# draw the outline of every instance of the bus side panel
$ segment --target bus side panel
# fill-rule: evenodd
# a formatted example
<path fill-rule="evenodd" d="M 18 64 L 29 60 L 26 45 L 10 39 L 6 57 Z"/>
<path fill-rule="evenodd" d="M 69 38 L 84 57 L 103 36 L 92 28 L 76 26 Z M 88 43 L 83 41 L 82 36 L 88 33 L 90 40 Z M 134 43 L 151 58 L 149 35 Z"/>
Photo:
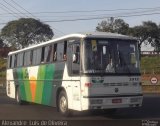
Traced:
<path fill-rule="evenodd" d="M 27 69 L 17 68 L 17 69 L 14 73 L 14 77 L 17 81 L 17 83 L 16 83 L 20 90 L 21 99 L 24 100 L 26 99 L 26 95 L 25 86 L 27 84 L 24 84 L 29 82 L 27 81 L 24 81 L 24 79 L 27 79 L 28 80 L 28 76 L 27 72 L 28 74 Z"/>
<path fill-rule="evenodd" d="M 56 106 L 56 92 L 58 88 L 58 87 L 62 87 L 62 81 L 64 74 L 64 69 L 65 63 L 63 62 L 58 62 L 60 63 L 50 64 L 46 64 L 38 66 L 26 67 L 20 68 L 16 68 L 13 70 L 7 70 L 7 72 L 9 75 L 7 80 L 11 80 L 9 84 L 7 84 L 7 88 L 8 86 L 10 91 L 7 90 L 8 93 L 6 94 L 10 97 L 15 98 L 15 91 L 16 86 L 18 86 L 20 90 L 20 93 L 22 100 L 30 102 L 52 106 Z M 64 87 L 66 90 L 65 86 L 64 84 Z"/>
<path fill-rule="evenodd" d="M 47 80 L 44 82 L 43 93 L 42 100 L 42 104 L 53 106 L 56 106 L 56 90 L 59 89 L 57 88 L 62 86 L 62 80 L 64 69 L 64 62 L 60 62 L 60 63 L 51 64 L 46 66 L 45 71 L 45 76 L 44 80 Z"/>
<path fill-rule="evenodd" d="M 28 86 L 26 86 L 25 85 L 26 96 L 30 97 L 29 99 L 25 99 L 25 100 L 36 103 L 45 105 L 54 106 L 56 105 L 55 100 L 56 102 L 56 88 L 61 86 L 62 84 L 62 78 L 64 70 L 64 63 L 62 62 L 63 63 L 51 64 L 46 64 L 34 67 L 29 67 L 28 70 L 29 80 L 29 89 Z M 27 85 L 27 82 L 26 84 Z M 55 85 L 57 86 L 54 86 Z"/>
<path fill-rule="evenodd" d="M 73 105 L 73 100 L 72 89 L 71 78 L 68 74 L 68 70 L 67 65 L 65 65 L 63 77 L 62 88 L 63 86 L 67 95 L 68 101 L 68 108 L 70 109 L 74 108 L 72 107 Z"/>
<path fill-rule="evenodd" d="M 36 93 L 34 102 L 37 103 L 45 105 L 54 106 L 56 105 L 55 100 L 56 102 L 56 88 L 57 87 L 59 86 L 57 85 L 62 85 L 62 78 L 63 72 L 64 66 L 63 68 L 64 64 L 62 63 L 58 63 L 60 64 L 53 64 L 41 65 L 38 69 L 36 88 Z M 57 86 L 55 87 L 54 85 L 56 85 Z"/>
<path fill-rule="evenodd" d="M 53 98 L 52 99 L 53 95 L 52 97 L 52 92 L 54 92 L 53 85 L 53 80 L 55 72 L 55 65 L 51 64 L 50 65 L 46 65 L 45 72 L 44 80 L 45 78 L 44 83 L 43 91 L 42 102 L 43 104 L 50 105 Z"/>
<path fill-rule="evenodd" d="M 81 85 L 80 80 L 80 76 L 69 76 L 68 73 L 67 65 L 65 65 L 63 77 L 62 87 L 63 86 L 66 92 L 68 100 L 68 107 L 69 109 L 81 111 L 81 88 L 80 83 Z"/>
<path fill-rule="evenodd" d="M 38 73 L 38 72 L 40 68 L 39 66 L 36 66 L 32 67 L 28 67 L 28 71 L 27 69 L 28 73 L 29 87 L 28 91 L 27 91 L 29 94 L 26 93 L 26 96 L 27 94 L 29 98 L 30 97 L 29 101 L 31 102 L 35 102 L 36 100 L 36 91 L 39 85 L 38 86 L 39 82 L 38 80 L 37 82 L 38 75 L 37 77 Z"/>
<path fill-rule="evenodd" d="M 52 85 L 52 93 L 51 97 L 52 95 L 50 102 L 51 106 L 55 106 L 54 107 L 56 106 L 56 101 L 57 89 L 58 91 L 59 87 L 62 87 L 63 78 L 64 72 L 65 63 L 63 62 L 58 62 L 60 63 L 55 63 L 54 73 Z"/>
<path fill-rule="evenodd" d="M 34 74 L 36 70 L 38 67 L 33 67 L 32 69 L 28 68 L 15 68 L 13 72 L 15 85 L 16 86 L 18 87 L 20 91 L 21 99 L 25 101 L 32 102 L 32 87 L 31 89 L 32 85 L 31 84 L 35 82 L 34 76 L 36 75 Z M 28 73 L 32 73 L 31 75 Z"/>
<path fill-rule="evenodd" d="M 25 87 L 23 87 L 27 85 L 23 83 L 27 83 L 27 81 L 24 81 L 23 74 L 23 69 L 21 68 L 15 68 L 13 69 L 13 73 L 15 88 L 15 93 L 17 91 L 21 91 L 19 92 L 21 96 L 22 101 L 23 100 L 27 99 L 26 98 Z M 25 77 L 25 72 L 24 75 Z"/>
<path fill-rule="evenodd" d="M 35 98 L 34 102 L 37 103 L 41 104 L 42 102 L 42 98 L 44 85 L 45 73 L 45 69 L 46 71 L 45 65 L 41 65 L 40 67 L 39 65 L 38 72 L 37 79 L 36 83 L 37 81 L 36 86 L 35 93 L 35 97 L 34 100 Z"/>

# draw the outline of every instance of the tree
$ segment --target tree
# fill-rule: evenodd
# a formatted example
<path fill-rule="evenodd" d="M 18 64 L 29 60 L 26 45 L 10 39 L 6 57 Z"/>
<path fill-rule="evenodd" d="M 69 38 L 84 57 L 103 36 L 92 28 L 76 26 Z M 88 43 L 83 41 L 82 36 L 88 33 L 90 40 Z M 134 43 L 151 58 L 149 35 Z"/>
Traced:
<path fill-rule="evenodd" d="M 18 49 L 26 47 L 30 45 L 39 43 L 45 41 L 46 41 L 52 38 L 54 34 L 53 33 L 52 29 L 49 26 L 49 25 L 43 23 L 38 20 L 31 18 L 22 18 L 18 20 L 11 21 L 5 26 L 2 29 L 1 33 L 1 37 L 8 45 Z"/>
<path fill-rule="evenodd" d="M 108 21 L 104 20 L 100 23 L 98 23 L 98 26 L 96 28 L 97 31 L 107 32 L 118 33 L 126 35 L 134 36 L 134 37 L 138 38 L 140 50 L 141 48 L 142 43 L 151 44 L 155 49 L 155 51 L 160 51 L 160 24 L 159 26 L 155 23 L 151 21 L 147 21 L 142 23 L 142 25 L 140 25 L 130 28 L 128 24 L 123 21 L 125 20 L 119 19 L 115 19 L 111 17 L 107 20 Z"/>
<path fill-rule="evenodd" d="M 2 41 L 4 40 L 0 39 L 0 48 L 8 46 Z"/>
<path fill-rule="evenodd" d="M 99 22 L 98 25 L 96 28 L 97 31 L 106 32 L 111 32 L 113 33 L 126 34 L 124 35 L 128 34 L 129 26 L 126 22 L 125 24 L 125 21 L 121 19 L 115 19 L 112 17 L 107 20 L 103 20 L 100 24 Z"/>
<path fill-rule="evenodd" d="M 139 42 L 139 46 L 141 47 L 141 44 L 144 43 L 148 43 L 152 45 L 155 49 L 157 51 L 159 50 L 160 44 L 160 29 L 157 24 L 151 21 L 146 21 L 148 22 L 143 22 L 142 25 L 136 26 L 132 28 L 130 28 L 130 35 L 131 35 L 138 38 Z"/>

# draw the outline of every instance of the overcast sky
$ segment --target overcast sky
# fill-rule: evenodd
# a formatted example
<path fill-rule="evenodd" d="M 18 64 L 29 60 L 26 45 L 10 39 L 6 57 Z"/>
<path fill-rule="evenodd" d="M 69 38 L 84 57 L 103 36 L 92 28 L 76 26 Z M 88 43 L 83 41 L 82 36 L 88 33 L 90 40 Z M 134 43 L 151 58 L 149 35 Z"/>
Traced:
<path fill-rule="evenodd" d="M 95 29 L 98 23 L 102 21 L 102 20 L 112 16 L 114 17 L 121 18 L 132 27 L 133 26 L 138 25 L 142 23 L 142 21 L 146 21 L 150 20 L 157 23 L 158 25 L 160 22 L 160 0 L 0 0 L 0 28 L 4 27 L 5 23 L 9 22 L 7 21 L 15 20 L 22 17 L 30 17 L 34 18 L 39 19 L 43 22 L 50 25 L 54 32 L 56 37 L 71 33 L 80 32 L 91 31 L 95 31 Z M 65 20 L 75 20 L 77 21 L 63 21 Z M 82 20 L 77 20 L 78 19 L 84 19 Z"/>

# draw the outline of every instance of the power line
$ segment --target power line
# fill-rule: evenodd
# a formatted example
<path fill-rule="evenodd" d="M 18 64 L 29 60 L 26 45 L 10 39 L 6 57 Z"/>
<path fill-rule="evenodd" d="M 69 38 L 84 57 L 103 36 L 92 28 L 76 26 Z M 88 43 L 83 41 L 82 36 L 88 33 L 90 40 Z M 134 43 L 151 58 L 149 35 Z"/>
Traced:
<path fill-rule="evenodd" d="M 17 9 L 17 8 L 10 4 L 11 3 L 6 2 L 6 0 L 3 0 L 5 3 L 14 9 L 18 12 L 20 12 L 17 14 L 20 14 L 24 15 L 25 14 L 21 14 L 23 13 Z M 27 15 L 27 17 L 28 17 L 28 16 Z"/>
<path fill-rule="evenodd" d="M 56 17 L 75 17 L 79 16 L 77 17 L 88 16 L 93 16 L 91 17 L 96 16 L 97 17 L 98 16 L 102 16 L 111 15 L 109 16 L 114 15 L 114 16 L 117 15 L 121 14 L 122 15 L 131 14 L 135 13 L 133 14 L 137 13 L 135 14 L 142 13 L 151 12 L 160 11 L 160 7 L 155 7 L 157 8 L 149 8 L 148 10 L 134 11 L 136 10 L 138 9 L 134 9 L 135 10 L 130 12 L 123 12 L 112 14 L 99 14 L 93 15 L 95 14 L 89 15 L 73 15 L 75 16 L 71 15 L 73 16 L 69 15 L 61 16 L 62 15 L 58 16 L 53 16 Z M 2 14 L 0 14 L 1 16 L 5 14 L 0 13 Z M 45 16 L 39 16 L 42 17 L 47 17 Z M 48 15 L 50 16 L 48 17 L 54 17 L 52 16 Z M 129 10 L 133 10 L 133 9 L 129 9 Z M 27 13 L 23 13 L 21 14 L 25 14 Z M 125 9 L 124 9 L 122 10 L 127 10 Z M 18 14 L 17 12 L 16 14 Z M 6 14 L 4 15 L 6 16 Z"/>
<path fill-rule="evenodd" d="M 33 17 L 34 15 L 32 14 L 37 14 L 48 13 L 76 13 L 83 12 L 81 13 L 85 12 L 89 13 L 87 12 L 96 12 L 111 11 L 128 11 L 135 10 L 133 11 L 138 10 L 151 10 L 160 9 L 160 7 L 146 8 L 138 8 L 124 9 L 119 9 L 105 10 L 104 9 L 100 10 L 91 10 L 77 11 L 72 10 L 74 11 L 60 11 L 54 12 L 56 11 L 52 12 L 33 12 L 31 13 L 16 3 L 15 1 L 11 0 L 13 3 L 22 8 L 24 9 L 22 10 L 25 10 L 29 15 L 30 13 Z M 19 14 L 17 13 L 12 13 L 15 14 Z M 22 14 L 26 14 L 26 13 L 22 13 Z M 5 13 L 3 14 L 8 14 L 6 13 Z"/>
<path fill-rule="evenodd" d="M 1 2 L 0 5 L 3 5 L 1 6 L 1 9 L 3 9 L 4 11 L 6 11 L 13 16 L 17 18 L 19 18 L 19 15 L 17 14 L 17 15 L 16 14 L 13 14 L 13 11 L 3 4 Z M 3 7 L 2 7 L 3 6 Z M 5 8 L 5 9 L 4 8 Z M 18 15 L 18 16 L 17 16 Z"/>
<path fill-rule="evenodd" d="M 97 17 L 89 18 L 83 18 L 73 19 L 59 20 L 54 20 L 42 21 L 45 22 L 63 22 L 76 21 L 81 21 L 90 20 L 103 19 L 112 17 L 116 18 L 120 18 L 121 16 L 121 18 L 126 17 L 130 17 L 143 16 L 155 15 L 159 15 L 160 13 L 159 11 L 159 13 L 157 12 L 158 13 L 153 13 L 139 14 L 126 15 L 112 16 Z M 0 25 L 3 25 L 7 23 L 5 23 L 0 23 Z"/>
<path fill-rule="evenodd" d="M 160 7 L 156 7 L 154 8 L 143 8 L 129 9 L 123 9 L 107 10 L 104 11 L 108 11 L 123 10 L 134 10 L 133 12 L 130 12 L 110 14 L 107 17 L 106 14 L 102 15 L 98 14 L 100 15 L 85 15 L 88 16 L 96 16 L 94 17 L 78 18 L 73 19 L 69 19 L 55 20 L 47 20 L 42 22 L 58 22 L 56 23 L 64 22 L 79 21 L 93 20 L 102 19 L 113 17 L 115 18 L 132 17 L 141 16 L 156 15 L 158 14 L 159 16 L 160 12 L 154 12 L 156 11 L 160 11 Z M 59 32 L 63 34 L 64 34 L 63 32 L 55 28 L 52 28 Z M 10 13 L 9 11 L 9 14 L 19 14 L 17 13 Z M 3 25 L 7 23 L 5 23 L 0 23 L 0 25 Z M 135 11 L 135 10 L 139 10 L 141 9 L 141 11 Z M 81 12 L 81 11 L 73 11 L 76 12 Z M 149 9 L 147 10 L 142 10 L 144 9 Z M 94 11 L 98 11 L 98 10 L 94 10 Z M 66 12 L 70 12 L 72 11 L 68 11 Z M 103 11 L 101 10 L 99 10 L 99 11 Z M 0 4 L 2 5 L 1 2 Z M 82 13 L 83 12 L 85 11 L 82 11 Z M 89 12 L 88 10 L 87 12 Z"/>
<path fill-rule="evenodd" d="M 152 13 L 138 14 L 125 15 L 121 15 L 113 16 L 114 15 L 109 16 L 95 17 L 88 18 L 84 18 L 70 19 L 58 20 L 54 20 L 42 21 L 45 22 L 62 22 L 75 21 L 84 21 L 82 20 L 86 21 L 84 20 L 90 20 L 103 19 L 112 17 L 116 18 L 125 17 L 129 17 L 142 16 L 153 15 L 157 15 L 158 14 L 159 16 L 160 12 L 155 12 L 157 13 Z M 0 23 L 0 25 L 5 24 L 7 23 Z"/>
<path fill-rule="evenodd" d="M 60 33 L 61 34 L 65 35 L 65 33 L 61 31 L 54 27 L 51 27 Z"/>
<path fill-rule="evenodd" d="M 23 10 L 29 14 L 33 17 L 36 18 L 34 15 L 24 8 L 17 3 L 13 0 L 11 0 L 12 2 L 13 3 Z"/>
<path fill-rule="evenodd" d="M 157 10 L 155 9 L 151 11 L 151 10 L 138 11 L 128 12 L 123 13 L 125 12 L 121 13 L 117 13 L 109 14 L 103 13 L 105 14 L 99 14 L 85 15 L 76 15 L 72 16 L 74 15 L 70 16 L 72 15 L 58 16 L 49 16 L 51 15 L 45 16 L 39 16 L 42 17 L 60 17 L 58 18 L 65 17 L 63 18 L 68 17 L 76 17 L 89 16 L 97 16 L 95 17 L 100 16 L 113 15 L 117 15 L 122 14 L 120 15 L 133 14 L 137 13 L 135 14 L 142 13 L 151 12 L 160 11 L 160 7 L 158 11 L 158 8 Z M 0 15 L 1 15 L 1 14 L 0 13 Z"/>
<path fill-rule="evenodd" d="M 56 11 L 52 12 L 33 12 L 31 13 L 36 14 L 49 13 L 84 13 L 88 12 L 86 13 L 91 12 L 96 12 L 109 11 L 124 11 L 137 10 L 142 10 L 146 9 L 144 10 L 149 9 L 160 9 L 160 7 L 156 7 L 152 8 L 138 8 L 124 9 L 118 9 L 104 10 L 106 9 L 98 10 L 86 10 L 82 11 L 84 10 L 80 11 L 74 11 L 76 10 L 67 11 L 58 11 L 54 12 Z"/>
<path fill-rule="evenodd" d="M 146 14 L 148 13 L 144 14 L 137 14 L 133 15 L 135 14 L 131 15 L 122 15 L 116 16 L 112 16 L 108 17 L 110 16 L 104 17 L 106 16 L 102 17 L 98 17 L 88 18 L 83 18 L 71 19 L 67 19 L 65 20 L 66 19 L 62 20 L 56 20 L 48 21 L 50 20 L 46 21 L 43 22 L 64 22 L 77 21 L 81 21 L 90 20 L 103 19 L 112 17 L 117 18 L 118 18 L 122 17 L 120 18 L 125 17 L 131 17 L 140 16 L 153 15 L 160 14 L 160 12 L 158 13 L 150 13 Z"/>

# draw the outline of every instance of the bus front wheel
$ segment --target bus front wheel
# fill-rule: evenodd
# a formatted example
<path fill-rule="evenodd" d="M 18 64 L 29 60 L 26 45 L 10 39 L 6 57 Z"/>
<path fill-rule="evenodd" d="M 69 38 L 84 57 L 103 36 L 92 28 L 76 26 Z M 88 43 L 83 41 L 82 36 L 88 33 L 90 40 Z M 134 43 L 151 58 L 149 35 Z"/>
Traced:
<path fill-rule="evenodd" d="M 70 116 L 71 114 L 71 112 L 68 108 L 68 101 L 67 96 L 65 92 L 66 91 L 61 91 L 58 98 L 58 108 L 60 112 L 63 116 Z"/>

